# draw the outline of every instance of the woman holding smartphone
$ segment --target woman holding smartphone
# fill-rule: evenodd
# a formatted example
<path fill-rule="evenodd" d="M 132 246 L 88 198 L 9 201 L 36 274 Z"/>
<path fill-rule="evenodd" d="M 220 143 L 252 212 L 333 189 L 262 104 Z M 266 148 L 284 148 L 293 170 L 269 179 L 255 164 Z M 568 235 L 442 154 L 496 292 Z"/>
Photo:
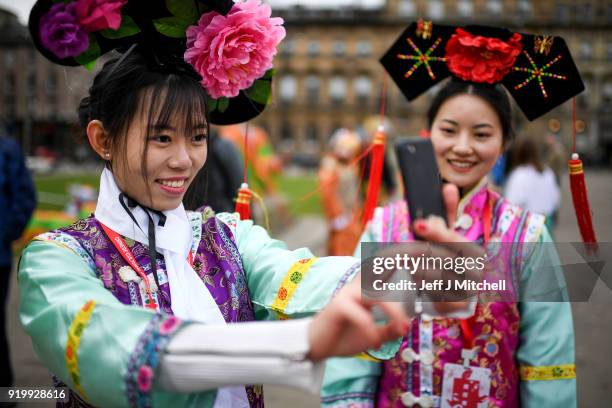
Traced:
<path fill-rule="evenodd" d="M 399 306 L 380 305 L 391 318 L 387 324 L 377 325 L 369 312 L 373 305 L 359 297 L 359 261 L 351 257 L 317 258 L 305 248 L 290 252 L 282 242 L 271 239 L 265 230 L 231 213 L 214 214 L 209 208 L 186 212 L 181 202 L 194 177 L 206 162 L 210 122 L 224 123 L 245 121 L 257 115 L 265 106 L 233 99 L 227 85 L 245 89 L 249 82 L 203 84 L 206 69 L 213 65 L 193 42 L 214 40 L 222 25 L 229 45 L 218 50 L 235 55 L 244 53 L 262 65 L 251 69 L 251 83 L 263 77 L 284 34 L 281 20 L 270 18 L 270 8 L 256 0 L 240 3 L 213 1 L 192 3 L 193 8 L 179 8 L 177 2 L 145 0 L 92 3 L 77 1 L 58 2 L 39 0 L 30 14 L 30 30 L 37 48 L 52 61 L 62 65 L 75 65 L 117 47 L 122 53 L 104 63 L 78 109 L 83 131 L 92 150 L 104 161 L 95 213 L 70 226 L 37 236 L 24 250 L 19 264 L 20 319 L 42 363 L 54 374 L 55 386 L 68 388 L 62 406 L 263 407 L 262 383 L 279 383 L 318 393 L 323 359 L 332 355 L 352 354 L 396 337 L 407 322 Z M 153 19 L 170 17 L 174 12 L 193 19 L 185 38 L 167 37 Z M 223 112 L 213 109 L 211 95 L 231 99 Z M 266 40 L 264 48 L 256 48 L 244 31 Z M 293 322 L 254 322 L 293 317 Z M 186 56 L 200 59 L 195 65 Z"/>
<path fill-rule="evenodd" d="M 436 160 L 442 180 L 459 187 L 461 198 L 456 208 L 447 208 L 449 221 L 466 240 L 478 243 L 494 254 L 496 271 L 503 274 L 509 287 L 498 301 L 481 297 L 473 316 L 465 320 L 421 315 L 412 319 L 400 345 L 370 353 L 371 359 L 339 359 L 329 363 L 322 398 L 324 406 L 431 407 L 576 407 L 574 339 L 571 310 L 560 271 L 541 266 L 558 265 L 555 251 L 544 217 L 515 207 L 487 186 L 487 176 L 513 137 L 511 104 L 502 82 L 510 91 L 530 119 L 545 113 L 581 90 L 580 79 L 562 39 L 548 37 L 553 46 L 549 53 L 538 53 L 537 37 L 486 27 L 468 27 L 464 30 L 419 21 L 408 28 L 381 61 L 407 97 L 412 99 L 450 74 L 452 78 L 434 96 L 427 115 Z M 407 202 L 400 201 L 376 210 L 362 237 L 362 242 L 407 242 L 427 232 L 428 227 L 419 221 L 410 225 Z M 555 65 L 554 75 L 527 80 L 542 60 L 553 60 L 561 54 L 566 65 Z"/>

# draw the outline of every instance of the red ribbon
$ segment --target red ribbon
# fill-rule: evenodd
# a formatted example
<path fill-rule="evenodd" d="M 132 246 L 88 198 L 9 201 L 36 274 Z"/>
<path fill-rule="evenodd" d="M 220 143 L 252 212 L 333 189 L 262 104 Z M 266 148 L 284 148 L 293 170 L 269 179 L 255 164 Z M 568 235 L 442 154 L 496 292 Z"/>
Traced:
<path fill-rule="evenodd" d="M 138 275 L 144 282 L 146 287 L 149 303 L 149 304 L 145 306 L 156 311 L 157 306 L 152 296 L 149 281 L 144 271 L 137 261 L 123 238 L 116 232 L 100 222 L 101 227 L 111 242 L 119 252 L 122 257 Z M 193 255 L 190 250 L 188 257 L 188 261 L 193 268 Z M 154 274 L 154 271 L 150 272 Z"/>

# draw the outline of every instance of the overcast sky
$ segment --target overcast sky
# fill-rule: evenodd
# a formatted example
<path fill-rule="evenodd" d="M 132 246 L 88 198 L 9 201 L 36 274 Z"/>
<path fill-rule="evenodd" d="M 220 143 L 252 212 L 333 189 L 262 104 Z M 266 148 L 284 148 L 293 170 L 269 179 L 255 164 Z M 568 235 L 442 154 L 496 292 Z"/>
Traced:
<path fill-rule="evenodd" d="M 311 7 L 322 8 L 320 7 L 331 8 L 345 7 L 348 5 L 352 5 L 358 7 L 369 8 L 382 6 L 385 2 L 385 0 L 265 0 L 274 7 L 285 7 L 298 4 L 307 7 Z M 35 0 L 0 0 L 0 7 L 7 9 L 16 13 L 23 24 L 26 24 L 30 9 L 35 2 Z"/>

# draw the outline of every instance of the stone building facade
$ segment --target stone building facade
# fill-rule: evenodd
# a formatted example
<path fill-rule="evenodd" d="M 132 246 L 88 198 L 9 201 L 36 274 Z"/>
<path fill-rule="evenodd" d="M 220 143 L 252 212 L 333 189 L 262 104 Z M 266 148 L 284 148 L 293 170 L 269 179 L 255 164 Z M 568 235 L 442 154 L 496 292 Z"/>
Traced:
<path fill-rule="evenodd" d="M 291 8 L 274 11 L 285 19 L 287 35 L 276 61 L 278 75 L 275 84 L 274 104 L 257 121 L 265 127 L 280 150 L 288 154 L 317 156 L 325 147 L 331 133 L 340 126 L 357 127 L 368 117 L 379 112 L 384 71 L 378 60 L 409 23 L 421 17 L 445 24 L 476 24 L 505 26 L 515 31 L 559 35 L 565 38 L 584 79 L 587 91 L 578 97 L 578 149 L 595 159 L 612 152 L 612 62 L 612 0 L 549 0 L 388 0 L 379 8 L 366 10 L 357 8 L 327 9 Z M 425 127 L 425 111 L 435 89 L 408 104 L 393 82 L 388 80 L 385 109 L 397 136 L 415 135 Z M 571 101 L 530 124 L 521 114 L 516 114 L 518 131 L 542 136 L 551 133 L 560 135 L 569 147 L 571 136 Z"/>
<path fill-rule="evenodd" d="M 284 17 L 287 34 L 275 62 L 277 71 L 272 105 L 253 122 L 267 129 L 276 148 L 288 157 L 306 156 L 316 160 L 334 130 L 340 127 L 357 127 L 367 118 L 379 112 L 384 71 L 378 60 L 409 22 L 421 17 L 445 24 L 480 24 L 501 25 L 517 31 L 563 36 L 567 41 L 585 81 L 587 91 L 578 97 L 578 148 L 596 159 L 612 153 L 612 0 L 380 0 L 377 7 L 364 8 L 360 0 L 354 0 L 354 7 L 312 9 L 303 7 L 275 8 L 274 14 Z M 39 144 L 63 152 L 73 151 L 77 104 L 85 93 L 93 74 L 80 67 L 66 68 L 53 65 L 36 52 L 29 38 L 27 28 L 21 25 L 12 13 L 0 9 L 0 117 L 10 133 L 20 138 L 25 149 L 31 153 Z M 425 125 L 425 112 L 434 90 L 408 104 L 392 81 L 388 80 L 384 111 L 393 125 L 393 135 L 416 135 Z M 569 146 L 571 134 L 571 101 L 529 124 L 520 113 L 516 115 L 518 131 L 540 135 L 558 133 Z"/>
<path fill-rule="evenodd" d="M 69 154 L 74 151 L 75 124 L 77 120 L 76 109 L 91 80 L 92 73 L 80 67 L 61 67 L 50 62 L 37 52 L 30 39 L 28 29 L 21 24 L 13 13 L 0 9 L 0 77 L 2 81 L 0 88 L 0 116 L 6 132 L 11 136 L 19 138 L 25 151 L 31 154 L 40 146 L 44 146 L 51 150 Z"/>

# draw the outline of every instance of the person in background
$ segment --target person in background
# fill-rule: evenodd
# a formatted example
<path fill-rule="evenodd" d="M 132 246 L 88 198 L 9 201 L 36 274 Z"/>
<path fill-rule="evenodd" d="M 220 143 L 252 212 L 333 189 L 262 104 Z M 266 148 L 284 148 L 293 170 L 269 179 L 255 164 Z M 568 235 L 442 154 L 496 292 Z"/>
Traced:
<path fill-rule="evenodd" d="M 359 217 L 361 210 L 361 204 L 359 188 L 359 170 L 357 163 L 353 163 L 361 148 L 361 141 L 357 133 L 345 128 L 340 128 L 334 132 L 330 140 L 329 151 L 322 159 L 318 175 L 322 204 L 328 224 L 329 231 L 327 249 L 328 255 L 349 255 L 353 253 L 361 232 Z"/>
<path fill-rule="evenodd" d="M 542 160 L 541 148 L 532 137 L 522 137 L 517 140 L 512 150 L 512 158 L 513 167 L 509 174 L 503 193 L 509 202 L 533 213 L 541 214 L 546 217 L 546 224 L 550 231 L 553 227 L 561 197 L 559 185 L 552 169 L 545 165 Z"/>
<path fill-rule="evenodd" d="M 548 134 L 545 139 L 543 154 L 543 163 L 551 169 L 555 175 L 558 186 L 562 186 L 562 176 L 567 170 L 567 164 L 568 156 L 562 142 L 561 143 L 559 135 L 555 134 Z"/>
<path fill-rule="evenodd" d="M 496 191 L 501 191 L 506 179 L 506 170 L 507 164 L 506 151 L 499 156 L 489 175 L 490 180 L 492 188 L 496 189 Z"/>
<path fill-rule="evenodd" d="M 217 212 L 233 212 L 235 208 L 235 200 L 243 178 L 243 161 L 240 153 L 233 143 L 217 135 L 211 127 L 210 148 L 210 153 L 208 157 L 207 164 L 197 175 L 193 182 L 192 187 L 185 195 L 183 202 L 187 210 L 196 210 L 205 204 Z"/>
<path fill-rule="evenodd" d="M 8 341 L 6 331 L 6 308 L 10 291 L 11 276 L 13 256 L 11 248 L 12 242 L 20 238 L 36 206 L 36 195 L 31 176 L 25 164 L 24 156 L 18 143 L 13 139 L 0 135 L 0 368 L 0 387 L 9 387 L 13 385 L 13 374 L 10 361 Z"/>

